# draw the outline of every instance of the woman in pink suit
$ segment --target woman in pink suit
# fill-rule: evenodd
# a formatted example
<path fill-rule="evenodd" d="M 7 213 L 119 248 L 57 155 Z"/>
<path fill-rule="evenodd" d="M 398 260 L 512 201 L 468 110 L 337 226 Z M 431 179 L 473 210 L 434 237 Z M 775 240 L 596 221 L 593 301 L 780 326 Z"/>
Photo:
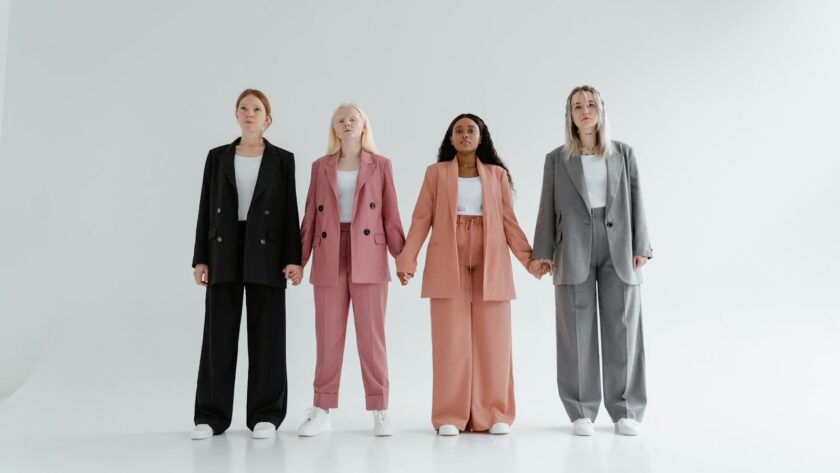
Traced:
<path fill-rule="evenodd" d="M 384 327 L 388 284 L 390 277 L 387 250 L 395 257 L 402 251 L 405 240 L 398 209 L 390 160 L 377 154 L 370 124 L 364 112 L 355 104 L 341 104 L 332 115 L 327 154 L 313 163 L 303 222 L 301 226 L 302 252 L 302 268 L 312 254 L 312 263 L 310 281 L 314 286 L 316 320 L 317 358 L 314 385 L 314 406 L 307 411 L 307 417 L 299 429 L 300 436 L 313 436 L 331 429 L 329 409 L 338 407 L 339 386 L 349 305 L 353 305 L 356 336 L 366 396 L 366 408 L 374 412 L 374 433 L 378 436 L 391 435 L 393 430 L 387 411 L 389 388 Z"/>
<path fill-rule="evenodd" d="M 488 431 L 493 434 L 507 434 L 515 416 L 515 406 L 512 375 L 510 301 L 515 298 L 510 252 L 528 269 L 531 264 L 532 250 L 516 219 L 512 206 L 511 181 L 506 167 L 496 153 L 488 128 L 480 118 L 471 114 L 461 114 L 452 121 L 441 144 L 437 163 L 428 167 L 412 218 L 412 223 L 403 251 L 397 259 L 398 276 L 404 286 L 416 272 L 418 253 L 431 227 L 431 236 L 427 251 L 421 295 L 430 299 L 433 353 L 433 392 L 432 423 L 440 435 L 458 435 L 460 431 Z"/>

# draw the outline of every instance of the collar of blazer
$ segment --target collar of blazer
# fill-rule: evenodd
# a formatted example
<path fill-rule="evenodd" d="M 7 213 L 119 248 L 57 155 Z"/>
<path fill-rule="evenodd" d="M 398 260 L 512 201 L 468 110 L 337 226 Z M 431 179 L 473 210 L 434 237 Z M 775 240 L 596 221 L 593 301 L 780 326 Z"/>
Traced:
<path fill-rule="evenodd" d="M 490 201 L 493 197 L 492 176 L 491 165 L 484 164 L 476 157 L 476 164 L 482 189 L 482 208 L 483 216 L 487 217 L 488 213 L 492 213 L 495 208 Z M 446 162 L 447 172 L 444 173 L 446 177 L 446 185 L 450 201 L 450 205 L 453 221 L 457 221 L 457 199 L 458 179 L 459 175 L 457 158 L 454 158 L 450 161 Z M 491 205 L 487 205 L 489 201 Z"/>
<path fill-rule="evenodd" d="M 624 166 L 622 164 L 623 159 L 616 148 L 606 156 L 607 174 L 608 181 L 607 190 L 606 208 L 609 209 L 614 199 Z M 560 157 L 575 187 L 587 208 L 591 208 L 588 196 L 588 190 L 580 156 L 574 156 L 568 159 Z"/>
<path fill-rule="evenodd" d="M 256 183 L 253 196 L 252 201 L 257 199 L 267 186 L 270 179 L 278 169 L 280 164 L 278 148 L 271 144 L 268 140 L 264 138 L 265 148 Z M 236 189 L 235 169 L 234 166 L 235 148 L 241 142 L 241 137 L 235 140 L 223 149 L 220 158 L 222 171 L 226 176 L 231 185 Z"/>
<path fill-rule="evenodd" d="M 355 217 L 360 191 L 373 173 L 375 169 L 375 165 L 371 153 L 363 149 L 360 154 L 360 166 L 356 182 L 356 186 L 354 196 L 353 213 Z M 323 168 L 326 180 L 330 183 L 336 203 L 332 207 L 338 209 L 337 174 L 337 162 L 340 154 L 340 150 L 328 157 Z"/>

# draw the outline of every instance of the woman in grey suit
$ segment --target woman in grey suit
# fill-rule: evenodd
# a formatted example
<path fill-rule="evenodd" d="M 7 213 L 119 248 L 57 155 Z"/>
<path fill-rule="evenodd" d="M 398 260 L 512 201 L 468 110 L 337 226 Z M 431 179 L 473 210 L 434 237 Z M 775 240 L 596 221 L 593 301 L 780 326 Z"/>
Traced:
<path fill-rule="evenodd" d="M 606 409 L 615 424 L 616 433 L 638 436 L 646 402 L 644 363 L 640 297 L 641 267 L 652 257 L 639 185 L 638 170 L 632 148 L 624 143 L 609 140 L 604 102 L 595 87 L 581 86 L 571 91 L 566 104 L 565 144 L 546 155 L 542 192 L 535 237 L 532 272 L 552 272 L 555 288 L 558 386 L 561 399 L 573 425 L 574 435 L 593 435 L 593 425 L 601 400 L 601 367 L 603 371 L 603 396 Z M 598 345 L 598 317 L 600 318 L 601 350 Z"/>

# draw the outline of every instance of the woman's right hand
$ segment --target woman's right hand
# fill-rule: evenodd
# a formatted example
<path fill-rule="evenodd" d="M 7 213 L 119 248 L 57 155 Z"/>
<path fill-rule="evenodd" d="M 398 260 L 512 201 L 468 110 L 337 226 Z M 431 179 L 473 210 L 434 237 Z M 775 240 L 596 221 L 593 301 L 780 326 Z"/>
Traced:
<path fill-rule="evenodd" d="M 203 286 L 207 287 L 209 280 L 209 269 L 208 265 L 204 264 L 196 264 L 194 271 L 194 278 L 197 285 Z"/>
<path fill-rule="evenodd" d="M 398 270 L 397 275 L 400 281 L 401 285 L 405 286 L 414 275 L 414 273 L 399 272 Z"/>
<path fill-rule="evenodd" d="M 530 273 L 539 279 L 547 273 L 553 275 L 554 269 L 554 265 L 553 261 L 546 259 L 538 259 L 531 262 L 528 269 Z"/>

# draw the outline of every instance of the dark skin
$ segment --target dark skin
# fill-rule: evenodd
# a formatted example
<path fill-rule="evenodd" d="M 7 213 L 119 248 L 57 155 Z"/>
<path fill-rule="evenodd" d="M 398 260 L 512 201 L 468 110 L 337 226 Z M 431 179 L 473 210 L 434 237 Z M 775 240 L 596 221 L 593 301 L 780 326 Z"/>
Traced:
<path fill-rule="evenodd" d="M 458 176 L 464 178 L 478 177 L 477 162 L 477 158 L 476 151 L 481 141 L 481 134 L 478 124 L 474 121 L 465 117 L 457 121 L 450 136 L 450 141 L 456 150 L 456 159 L 458 163 Z M 414 273 L 399 272 L 398 270 L 397 275 L 402 285 L 407 285 L 410 280 L 414 277 Z M 539 278 L 536 273 L 531 271 L 534 276 Z"/>
<path fill-rule="evenodd" d="M 480 141 L 480 130 L 478 124 L 469 118 L 463 118 L 456 122 L 449 140 L 456 149 L 456 159 L 458 163 L 458 169 L 459 177 L 478 177 L 476 151 Z M 402 285 L 407 285 L 410 279 L 414 278 L 414 273 L 397 272 L 397 275 Z"/>

